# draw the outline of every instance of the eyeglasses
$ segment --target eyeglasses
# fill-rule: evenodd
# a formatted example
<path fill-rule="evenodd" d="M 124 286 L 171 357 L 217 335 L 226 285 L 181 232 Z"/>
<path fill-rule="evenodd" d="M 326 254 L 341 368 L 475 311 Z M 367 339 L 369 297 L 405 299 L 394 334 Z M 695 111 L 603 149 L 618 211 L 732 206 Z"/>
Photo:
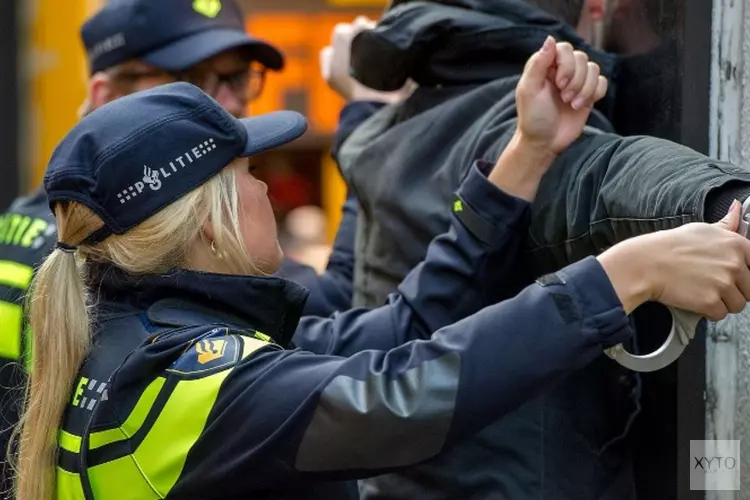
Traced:
<path fill-rule="evenodd" d="M 179 73 L 173 73 L 172 75 L 176 80 L 190 83 L 200 88 L 215 99 L 222 85 L 226 85 L 239 99 L 250 101 L 256 100 L 261 94 L 265 84 L 266 68 L 261 66 L 250 66 L 249 68 L 237 72 L 225 74 L 219 74 L 214 72 L 195 70 L 190 70 Z"/>
<path fill-rule="evenodd" d="M 251 102 L 259 98 L 265 85 L 266 68 L 261 65 L 252 64 L 246 69 L 231 73 L 221 74 L 196 68 L 180 72 L 171 72 L 159 69 L 147 70 L 115 70 L 110 72 L 110 77 L 121 84 L 127 82 L 131 85 L 140 78 L 169 76 L 172 80 L 190 83 L 200 88 L 212 98 L 216 98 L 220 89 L 224 84 L 240 100 Z"/>

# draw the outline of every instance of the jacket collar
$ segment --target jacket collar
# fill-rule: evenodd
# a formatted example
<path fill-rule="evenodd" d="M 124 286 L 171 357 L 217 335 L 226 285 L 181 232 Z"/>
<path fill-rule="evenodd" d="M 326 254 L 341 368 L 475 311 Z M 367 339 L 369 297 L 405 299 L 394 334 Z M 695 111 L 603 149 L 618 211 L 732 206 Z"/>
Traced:
<path fill-rule="evenodd" d="M 219 322 L 241 329 L 253 329 L 268 335 L 278 344 L 285 346 L 289 344 L 297 326 L 309 291 L 293 282 L 273 277 L 251 277 L 215 274 L 180 270 L 161 275 L 132 275 L 110 265 L 95 265 L 90 268 L 89 279 L 90 288 L 97 291 L 99 307 L 103 313 L 135 308 L 146 313 L 149 320 L 156 325 L 177 327 Z"/>
<path fill-rule="evenodd" d="M 501 78 L 520 75 L 527 58 L 540 48 L 547 35 L 569 42 L 578 49 L 585 50 L 593 61 L 599 63 L 605 76 L 613 77 L 617 57 L 597 50 L 585 43 L 571 27 L 532 5 L 518 0 L 453 0 L 451 6 L 425 1 L 415 1 L 396 6 L 386 12 L 375 29 L 362 32 L 354 40 L 352 46 L 352 68 L 355 78 L 367 86 L 381 90 L 395 90 L 401 88 L 409 77 L 421 86 L 430 87 L 441 85 L 478 85 Z"/>

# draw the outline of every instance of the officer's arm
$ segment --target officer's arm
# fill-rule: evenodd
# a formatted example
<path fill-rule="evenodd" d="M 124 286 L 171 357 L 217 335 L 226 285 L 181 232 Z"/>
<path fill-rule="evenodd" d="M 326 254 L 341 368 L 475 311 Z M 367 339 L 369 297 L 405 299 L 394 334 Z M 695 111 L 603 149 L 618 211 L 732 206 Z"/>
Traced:
<path fill-rule="evenodd" d="M 344 479 L 368 477 L 424 461 L 475 433 L 602 353 L 602 349 L 624 340 L 631 334 L 628 319 L 603 269 L 595 258 L 588 258 L 539 283 L 527 287 L 517 297 L 489 307 L 460 322 L 441 329 L 429 340 L 411 342 L 388 351 L 366 351 L 344 358 L 263 347 L 241 360 L 227 376 L 197 444 L 192 448 L 177 488 L 184 492 L 213 481 L 231 494 L 292 484 L 298 479 Z M 245 348 L 253 348 L 254 339 L 243 338 Z"/>
<path fill-rule="evenodd" d="M 385 306 L 375 309 L 355 309 L 326 318 L 308 317 L 302 319 L 293 340 L 294 346 L 321 354 L 349 355 L 367 349 L 387 350 L 414 339 L 427 338 L 436 330 L 472 314 L 486 306 L 513 295 L 519 290 L 519 253 L 528 218 L 528 203 L 505 193 L 495 187 L 486 177 L 493 165 L 486 163 L 476 163 L 458 191 L 454 204 L 444 208 L 452 213 L 449 231 L 436 238 L 428 248 L 426 258 L 403 280 L 396 293 L 390 295 Z"/>

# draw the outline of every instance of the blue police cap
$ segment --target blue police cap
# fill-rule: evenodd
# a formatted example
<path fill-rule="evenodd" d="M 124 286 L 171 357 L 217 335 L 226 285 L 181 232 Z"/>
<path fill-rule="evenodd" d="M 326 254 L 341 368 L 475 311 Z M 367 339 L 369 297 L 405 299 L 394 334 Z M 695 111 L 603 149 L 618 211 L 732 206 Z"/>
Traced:
<path fill-rule="evenodd" d="M 84 23 L 81 32 L 92 74 L 128 60 L 137 58 L 167 71 L 181 71 L 228 49 L 241 48 L 246 49 L 249 59 L 256 60 L 272 70 L 280 70 L 283 66 L 283 57 L 280 51 L 265 41 L 248 35 L 245 30 L 242 12 L 233 0 L 111 0 L 96 14 Z"/>
<path fill-rule="evenodd" d="M 104 227 L 88 238 L 87 243 L 99 242 L 111 234 L 120 234 L 137 225 L 217 174 L 236 158 L 250 156 L 283 145 L 301 136 L 307 129 L 307 120 L 297 112 L 283 111 L 241 119 L 235 118 L 201 90 L 191 84 L 178 82 L 125 96 L 109 103 L 83 118 L 59 143 L 52 154 L 43 182 L 53 210 L 55 203 L 65 200 L 76 201 L 88 207 L 104 221 Z"/>

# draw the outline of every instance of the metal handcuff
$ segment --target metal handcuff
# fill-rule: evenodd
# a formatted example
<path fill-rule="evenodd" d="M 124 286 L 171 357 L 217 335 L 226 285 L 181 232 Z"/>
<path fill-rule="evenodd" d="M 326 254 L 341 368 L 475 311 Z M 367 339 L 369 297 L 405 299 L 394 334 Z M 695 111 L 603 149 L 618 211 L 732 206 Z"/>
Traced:
<path fill-rule="evenodd" d="M 666 367 L 678 359 L 689 343 L 695 336 L 702 317 L 691 312 L 669 307 L 672 318 L 672 325 L 670 333 L 664 344 L 657 350 L 649 354 L 643 355 L 635 355 L 626 351 L 623 345 L 619 344 L 604 351 L 606 355 L 624 367 L 637 372 L 653 372 Z M 745 237 L 750 239 L 750 197 L 744 203 L 738 233 Z"/>

